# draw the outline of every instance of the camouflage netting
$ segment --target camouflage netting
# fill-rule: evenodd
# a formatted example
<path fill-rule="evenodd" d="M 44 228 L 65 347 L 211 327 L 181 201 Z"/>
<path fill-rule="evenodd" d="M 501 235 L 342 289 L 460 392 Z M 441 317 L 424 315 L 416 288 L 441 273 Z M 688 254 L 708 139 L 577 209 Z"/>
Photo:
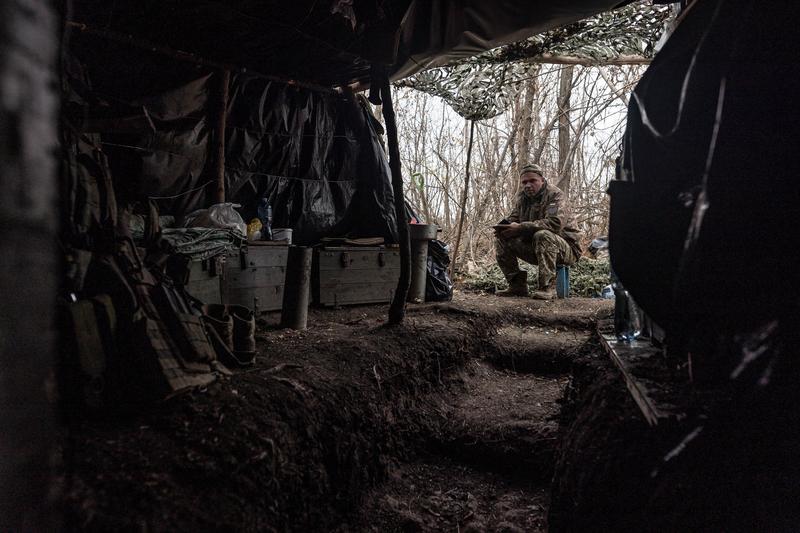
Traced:
<path fill-rule="evenodd" d="M 522 83 L 534 76 L 535 63 L 547 62 L 548 56 L 565 56 L 598 64 L 606 63 L 629 56 L 648 59 L 654 55 L 655 47 L 672 13 L 670 7 L 665 5 L 652 5 L 648 2 L 638 1 L 616 10 L 603 13 L 529 38 L 523 41 L 497 48 L 448 66 L 430 69 L 395 83 L 399 87 L 409 87 L 442 98 L 461 116 L 470 120 L 488 119 L 502 113 L 514 98 Z"/>

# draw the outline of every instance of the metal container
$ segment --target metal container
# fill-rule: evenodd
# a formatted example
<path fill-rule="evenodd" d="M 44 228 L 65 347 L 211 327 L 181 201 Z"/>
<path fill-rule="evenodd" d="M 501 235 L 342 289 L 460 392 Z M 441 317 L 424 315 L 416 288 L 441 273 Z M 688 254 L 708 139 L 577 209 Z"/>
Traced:
<path fill-rule="evenodd" d="M 436 238 L 438 226 L 434 224 L 409 224 L 411 243 L 411 281 L 407 301 L 418 303 L 425 301 L 425 295 L 427 272 L 428 242 L 432 239 Z"/>
<path fill-rule="evenodd" d="M 293 230 L 290 228 L 272 228 L 272 240 L 277 241 L 286 240 L 288 245 L 292 245 L 292 234 Z"/>
<path fill-rule="evenodd" d="M 312 261 L 312 248 L 293 246 L 289 248 L 289 253 L 281 321 L 281 326 L 299 330 L 306 329 L 310 293 Z"/>

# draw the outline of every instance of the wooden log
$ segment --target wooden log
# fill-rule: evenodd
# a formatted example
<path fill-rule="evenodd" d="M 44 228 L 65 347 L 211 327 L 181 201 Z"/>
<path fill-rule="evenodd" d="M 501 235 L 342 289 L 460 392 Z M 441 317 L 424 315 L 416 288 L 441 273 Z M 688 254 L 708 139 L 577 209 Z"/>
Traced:
<path fill-rule="evenodd" d="M 682 419 L 685 415 L 688 395 L 688 381 L 683 377 L 678 376 L 668 370 L 660 349 L 655 347 L 648 340 L 635 340 L 628 342 L 618 341 L 613 333 L 613 326 L 607 321 L 599 321 L 598 332 L 602 344 L 612 361 L 620 371 L 630 394 L 650 426 L 655 426 L 666 421 Z"/>
<path fill-rule="evenodd" d="M 225 181 L 225 137 L 230 78 L 230 70 L 225 69 L 219 72 L 220 80 L 218 106 L 218 114 L 216 128 L 215 150 L 216 154 L 215 165 L 215 172 L 216 186 L 214 196 L 214 204 L 224 203 L 226 198 Z"/>
<path fill-rule="evenodd" d="M 391 94 L 391 88 L 388 78 L 384 72 L 380 80 L 383 114 L 385 119 L 389 152 L 389 163 L 391 172 L 394 197 L 394 202 L 400 248 L 400 277 L 389 311 L 389 324 L 398 324 L 402 322 L 405 314 L 405 306 L 411 279 L 411 250 L 408 222 L 406 214 L 397 129 Z"/>
<path fill-rule="evenodd" d="M 603 59 L 598 59 L 545 53 L 533 57 L 525 58 L 524 62 L 533 63 L 556 64 L 570 65 L 593 66 L 630 65 L 650 65 L 653 59 L 641 56 L 622 55 L 615 58 Z"/>

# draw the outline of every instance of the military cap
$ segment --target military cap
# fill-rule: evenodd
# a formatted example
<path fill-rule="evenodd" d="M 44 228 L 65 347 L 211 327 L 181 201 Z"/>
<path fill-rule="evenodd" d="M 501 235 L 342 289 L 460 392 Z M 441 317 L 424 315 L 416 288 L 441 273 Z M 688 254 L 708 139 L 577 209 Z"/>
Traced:
<path fill-rule="evenodd" d="M 543 176 L 543 170 L 541 166 L 533 163 L 530 163 L 523 166 L 520 170 L 520 175 L 521 175 L 527 172 L 531 172 L 539 174 L 541 176 Z"/>

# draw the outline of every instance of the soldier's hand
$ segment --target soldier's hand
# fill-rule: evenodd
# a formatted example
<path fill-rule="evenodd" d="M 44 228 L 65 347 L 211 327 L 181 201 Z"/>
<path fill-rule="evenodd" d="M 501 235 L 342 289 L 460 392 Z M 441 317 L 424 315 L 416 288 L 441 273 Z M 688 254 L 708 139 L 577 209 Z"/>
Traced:
<path fill-rule="evenodd" d="M 500 237 L 503 239 L 510 239 L 518 236 L 522 234 L 522 225 L 518 223 L 514 222 L 515 223 L 511 223 L 509 227 L 505 229 L 500 232 Z"/>

